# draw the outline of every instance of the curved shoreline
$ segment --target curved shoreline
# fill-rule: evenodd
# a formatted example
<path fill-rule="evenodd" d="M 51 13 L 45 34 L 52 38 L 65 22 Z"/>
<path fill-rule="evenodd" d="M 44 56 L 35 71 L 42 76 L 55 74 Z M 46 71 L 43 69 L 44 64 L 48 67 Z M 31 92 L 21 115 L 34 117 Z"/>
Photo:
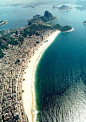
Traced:
<path fill-rule="evenodd" d="M 63 33 L 74 31 L 74 28 L 72 28 L 72 29 L 67 31 L 63 31 Z"/>
<path fill-rule="evenodd" d="M 60 32 L 61 31 L 55 31 L 51 34 L 50 35 L 50 36 L 45 39 L 42 44 L 31 58 L 27 65 L 27 69 L 25 71 L 26 73 L 24 75 L 24 80 L 22 84 L 22 90 L 24 90 L 23 94 L 22 92 L 23 104 L 25 113 L 27 116 L 29 121 L 31 122 L 35 122 L 36 120 L 36 113 L 37 113 L 35 101 L 35 91 L 34 84 L 35 76 L 35 72 L 37 64 L 40 59 L 41 56 L 44 52 L 47 47 L 53 42 L 56 37 Z M 47 40 L 49 41 L 46 41 Z"/>

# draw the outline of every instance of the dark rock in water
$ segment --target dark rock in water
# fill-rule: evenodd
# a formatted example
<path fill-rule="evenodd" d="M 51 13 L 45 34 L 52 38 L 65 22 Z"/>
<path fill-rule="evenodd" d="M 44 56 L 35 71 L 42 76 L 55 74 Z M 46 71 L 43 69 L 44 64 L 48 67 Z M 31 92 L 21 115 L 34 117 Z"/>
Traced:
<path fill-rule="evenodd" d="M 83 24 L 86 24 L 86 21 L 84 21 Z"/>

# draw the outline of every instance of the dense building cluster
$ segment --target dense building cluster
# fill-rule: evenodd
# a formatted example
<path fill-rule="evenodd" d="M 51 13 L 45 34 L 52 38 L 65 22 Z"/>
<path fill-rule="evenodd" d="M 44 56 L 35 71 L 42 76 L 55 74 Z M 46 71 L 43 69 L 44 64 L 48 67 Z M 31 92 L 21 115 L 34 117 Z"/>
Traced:
<path fill-rule="evenodd" d="M 24 91 L 22 90 L 22 86 L 23 76 L 25 72 L 27 65 L 30 61 L 31 56 L 34 55 L 35 50 L 45 42 L 45 38 L 51 34 L 52 32 L 52 30 L 49 30 L 45 31 L 40 32 L 42 33 L 41 36 L 32 35 L 31 37 L 27 36 L 29 37 L 25 38 L 23 44 L 21 46 L 17 45 L 17 46 L 8 45 L 8 49 L 3 49 L 4 56 L 0 61 L 0 122 L 29 122 L 28 118 L 25 114 L 23 106 L 22 94 Z"/>

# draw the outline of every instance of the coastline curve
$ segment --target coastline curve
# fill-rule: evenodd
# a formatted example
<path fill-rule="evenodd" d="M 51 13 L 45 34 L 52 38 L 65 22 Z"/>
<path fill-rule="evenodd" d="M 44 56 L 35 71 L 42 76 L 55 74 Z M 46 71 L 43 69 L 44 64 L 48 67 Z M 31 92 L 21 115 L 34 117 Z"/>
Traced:
<path fill-rule="evenodd" d="M 22 82 L 22 89 L 24 92 L 22 94 L 23 101 L 23 105 L 25 113 L 27 116 L 29 121 L 32 122 L 36 122 L 36 116 L 37 112 L 36 108 L 35 93 L 35 89 L 34 85 L 35 79 L 35 73 L 37 65 L 40 59 L 40 58 L 49 45 L 53 42 L 56 37 L 60 32 L 61 31 L 56 30 L 58 31 L 54 31 L 51 35 L 50 33 L 50 36 L 45 39 L 42 44 L 38 49 L 38 51 L 37 49 L 35 53 L 31 58 L 29 63 L 28 61 L 27 68 L 25 71 L 23 84 Z"/>

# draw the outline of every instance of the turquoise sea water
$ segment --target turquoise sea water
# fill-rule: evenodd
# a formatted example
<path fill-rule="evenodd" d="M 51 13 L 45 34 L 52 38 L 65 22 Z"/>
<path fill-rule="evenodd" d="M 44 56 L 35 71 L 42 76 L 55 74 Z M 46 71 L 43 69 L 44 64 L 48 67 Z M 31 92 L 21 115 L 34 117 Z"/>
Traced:
<path fill-rule="evenodd" d="M 84 23 L 82 22 L 86 20 L 86 10 L 81 11 L 77 9 L 74 8 L 69 11 L 61 12 L 57 12 L 57 9 L 52 9 L 52 5 L 40 5 L 42 6 L 37 6 L 34 8 L 23 8 L 20 6 L 15 7 L 1 6 L 0 8 L 0 12 L 4 12 L 4 14 L 0 14 L 0 20 L 8 20 L 9 22 L 8 24 L 2 27 L 0 27 L 0 30 L 4 29 L 8 29 L 24 27 L 27 23 L 27 20 L 31 18 L 35 15 L 35 14 L 40 13 L 42 16 L 45 10 L 49 10 L 53 15 L 58 17 L 59 19 L 50 24 L 54 24 L 58 23 L 62 25 L 68 25 L 72 26 L 75 30 L 73 32 L 69 33 L 60 33 L 56 38 L 52 44 L 47 48 L 40 60 L 36 70 L 35 78 L 36 98 L 38 114 L 38 122 L 86 122 L 86 26 L 82 24 Z M 74 7 L 73 4 L 72 7 Z"/>
<path fill-rule="evenodd" d="M 48 9 L 52 11 L 52 5 L 42 5 L 40 6 L 35 6 L 35 8 L 27 7 L 29 8 L 22 8 L 22 6 L 0 6 L 0 15 L 0 20 L 8 20 L 8 24 L 4 26 L 2 26 L 1 25 L 0 30 L 6 29 L 4 30 L 8 29 L 12 29 L 24 27 L 27 25 L 27 21 L 28 19 L 32 19 L 32 17 L 39 13 L 39 14 L 43 15 L 46 9 L 47 11 Z M 1 14 L 2 13 L 3 11 L 3 14 Z"/>
<path fill-rule="evenodd" d="M 57 15 L 60 19 L 59 20 L 52 23 L 51 24 L 57 23 L 57 22 L 63 25 L 70 25 L 75 29 L 73 32 L 67 33 L 60 33 L 53 42 L 44 53 L 38 64 L 35 77 L 36 77 L 35 83 L 36 91 L 36 96 L 38 115 L 38 120 L 36 121 L 43 122 L 86 122 L 86 26 L 82 24 L 85 19 L 86 21 L 86 10 L 82 11 L 76 9 L 72 9 L 71 11 L 62 12 L 58 12 Z M 52 10 L 56 11 L 56 9 Z M 55 12 L 53 13 L 56 14 Z"/>

